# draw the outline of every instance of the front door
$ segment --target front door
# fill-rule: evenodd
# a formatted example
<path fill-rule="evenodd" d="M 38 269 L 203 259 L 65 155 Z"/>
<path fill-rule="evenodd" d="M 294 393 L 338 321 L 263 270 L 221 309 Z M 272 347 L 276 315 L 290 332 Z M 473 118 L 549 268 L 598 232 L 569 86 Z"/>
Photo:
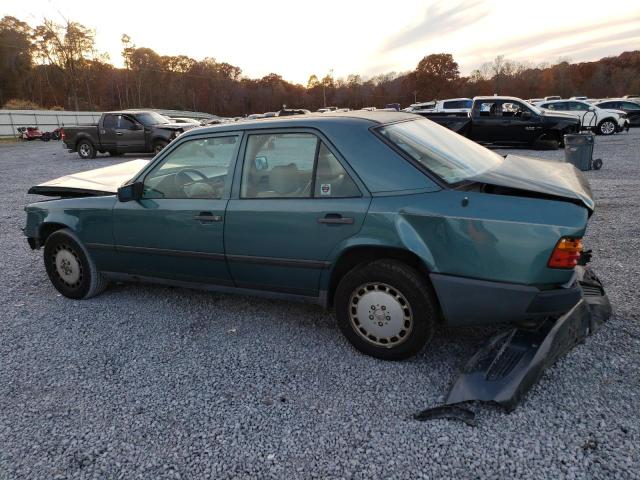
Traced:
<path fill-rule="evenodd" d="M 117 147 L 117 152 L 143 152 L 146 150 L 145 145 L 145 131 L 143 126 L 135 121 L 133 118 L 123 115 L 119 115 L 115 131 Z"/>
<path fill-rule="evenodd" d="M 322 139 L 313 132 L 282 130 L 248 136 L 245 142 L 242 173 L 234 183 L 234 192 L 227 208 L 225 234 L 227 260 L 232 277 L 238 287 L 268 290 L 316 297 L 319 293 L 319 281 L 322 270 L 329 267 L 328 258 L 337 245 L 360 230 L 370 202 L 363 186 L 354 181 L 346 166 Z"/>
<path fill-rule="evenodd" d="M 120 270 L 130 274 L 201 283 L 230 284 L 231 280 L 225 261 L 223 235 L 225 223 L 225 212 L 240 135 L 225 133 L 186 139 L 167 152 L 144 177 L 144 192 L 141 201 L 118 202 L 114 209 L 114 237 L 120 263 Z"/>

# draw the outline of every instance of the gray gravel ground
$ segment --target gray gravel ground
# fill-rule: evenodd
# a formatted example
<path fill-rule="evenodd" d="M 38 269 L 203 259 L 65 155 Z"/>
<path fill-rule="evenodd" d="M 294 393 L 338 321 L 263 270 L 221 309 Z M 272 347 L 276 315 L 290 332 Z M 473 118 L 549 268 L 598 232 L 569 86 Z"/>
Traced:
<path fill-rule="evenodd" d="M 109 165 L 123 160 L 102 156 L 88 162 L 65 152 L 59 142 L 0 145 L 0 236 L 2 246 L 0 340 L 0 478 L 378 478 L 640 478 L 640 327 L 639 322 L 640 258 L 640 130 L 597 140 L 596 154 L 604 158 L 604 170 L 588 173 L 598 204 L 585 242 L 595 251 L 593 264 L 608 290 L 616 314 L 607 325 L 548 371 L 517 410 L 509 415 L 497 408 L 477 406 L 479 425 L 476 429 L 454 421 L 415 422 L 411 414 L 442 401 L 458 369 L 487 334 L 487 329 L 442 330 L 429 348 L 412 361 L 389 363 L 366 357 L 353 350 L 341 336 L 331 315 L 318 307 L 153 286 L 115 285 L 95 299 L 74 302 L 58 295 L 46 277 L 40 254 L 29 249 L 21 232 L 28 186 L 68 173 Z M 526 153 L 560 159 L 562 151 Z"/>

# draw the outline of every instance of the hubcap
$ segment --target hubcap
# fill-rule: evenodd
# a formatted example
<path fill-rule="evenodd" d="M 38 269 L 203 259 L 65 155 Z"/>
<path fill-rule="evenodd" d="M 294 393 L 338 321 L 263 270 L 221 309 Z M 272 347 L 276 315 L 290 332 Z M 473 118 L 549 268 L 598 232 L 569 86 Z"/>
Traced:
<path fill-rule="evenodd" d="M 613 123 L 608 121 L 604 123 L 603 122 L 601 129 L 604 134 L 612 134 L 615 129 L 615 127 Z"/>
<path fill-rule="evenodd" d="M 90 152 L 90 146 L 85 143 L 86 144 L 82 144 L 79 148 L 80 154 L 84 157 L 85 157 L 89 156 Z"/>
<path fill-rule="evenodd" d="M 82 268 L 80 260 L 72 249 L 65 245 L 59 245 L 56 249 L 53 255 L 53 261 L 56 273 L 60 280 L 69 287 L 74 287 L 80 284 L 82 277 Z"/>
<path fill-rule="evenodd" d="M 403 343 L 408 337 L 413 327 L 412 313 L 408 302 L 402 294 L 391 286 L 381 283 L 368 283 L 362 285 L 355 290 L 350 298 L 349 315 L 352 328 L 357 332 L 359 336 L 372 345 L 390 348 Z"/>

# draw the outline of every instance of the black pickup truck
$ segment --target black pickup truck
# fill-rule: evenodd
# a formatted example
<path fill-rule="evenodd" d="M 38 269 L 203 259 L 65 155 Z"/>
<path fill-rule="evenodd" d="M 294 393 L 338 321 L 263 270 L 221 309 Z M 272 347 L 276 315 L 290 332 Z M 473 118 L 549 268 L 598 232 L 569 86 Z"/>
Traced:
<path fill-rule="evenodd" d="M 62 139 L 65 146 L 70 152 L 77 152 L 80 157 L 84 159 L 95 158 L 98 152 L 103 153 L 107 152 L 112 155 L 117 155 L 125 153 L 157 153 L 161 150 L 172 140 L 185 131 L 198 125 L 187 123 L 173 123 L 168 119 L 155 112 L 149 111 L 128 111 L 106 112 L 102 114 L 97 125 L 81 126 L 67 126 L 63 128 Z"/>
<path fill-rule="evenodd" d="M 479 143 L 487 144 L 527 146 L 537 148 L 557 148 L 563 144 L 563 138 L 565 134 L 578 132 L 580 128 L 580 122 L 575 116 L 554 112 L 544 111 L 516 97 L 496 96 L 474 97 L 471 111 L 467 114 L 444 116 L 436 116 L 425 113 L 423 116 Z"/>

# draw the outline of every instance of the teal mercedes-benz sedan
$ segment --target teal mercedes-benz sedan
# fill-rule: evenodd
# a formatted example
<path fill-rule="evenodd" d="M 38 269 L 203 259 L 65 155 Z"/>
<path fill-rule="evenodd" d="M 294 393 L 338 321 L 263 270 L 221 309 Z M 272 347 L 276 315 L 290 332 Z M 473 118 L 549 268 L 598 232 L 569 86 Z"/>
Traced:
<path fill-rule="evenodd" d="M 581 244 L 594 204 L 588 183 L 572 165 L 516 156 L 501 156 L 426 119 L 402 112 L 362 112 L 294 116 L 234 123 L 190 130 L 174 140 L 152 160 L 136 160 L 64 177 L 32 187 L 28 192 L 60 198 L 28 204 L 25 233 L 32 248 L 44 247 L 44 263 L 51 282 L 62 295 L 76 299 L 93 297 L 113 281 L 135 280 L 315 302 L 334 309 L 340 329 L 357 349 L 379 358 L 398 359 L 414 355 L 427 342 L 438 324 L 471 325 L 507 322 L 536 322 L 569 311 L 581 298 L 576 266 L 586 260 Z"/>

